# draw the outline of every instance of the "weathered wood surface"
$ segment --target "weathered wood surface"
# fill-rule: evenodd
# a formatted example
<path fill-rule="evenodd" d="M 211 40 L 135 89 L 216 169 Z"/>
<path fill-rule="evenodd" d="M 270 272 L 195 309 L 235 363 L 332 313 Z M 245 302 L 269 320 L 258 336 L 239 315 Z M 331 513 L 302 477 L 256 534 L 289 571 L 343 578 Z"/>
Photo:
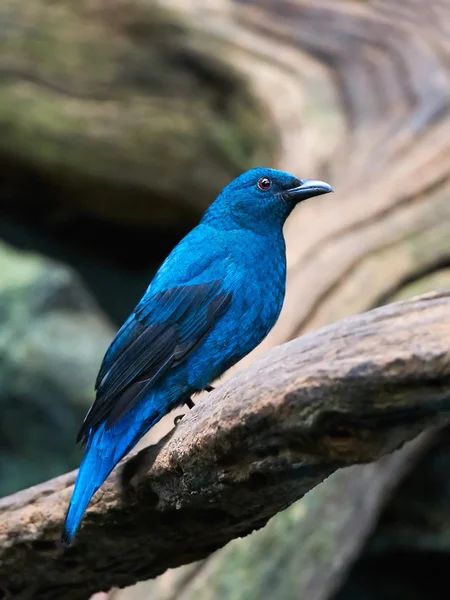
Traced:
<path fill-rule="evenodd" d="M 0 209 L 27 211 L 37 219 L 54 221 L 79 214 L 136 227 L 154 227 L 195 221 L 222 187 L 245 167 L 269 160 L 274 131 L 237 70 L 223 61 L 224 49 L 219 40 L 208 33 L 187 27 L 179 17 L 156 0 L 122 0 L 111 2 L 84 0 L 65 0 L 56 4 L 43 0 L 2 0 L 0 7 Z"/>
<path fill-rule="evenodd" d="M 151 447 L 127 462 L 122 477 L 125 493 L 122 501 L 117 472 L 98 493 L 87 515 L 74 547 L 62 549 L 57 545 L 74 475 L 69 474 L 0 501 L 0 578 L 6 595 L 26 599 L 86 598 L 91 592 L 126 585 L 159 574 L 168 568 L 200 559 L 232 539 L 264 526 L 269 518 L 292 503 L 339 468 L 350 464 L 372 461 L 396 449 L 432 425 L 450 423 L 450 292 L 441 292 L 351 317 L 274 349 L 262 359 L 227 382 L 196 406 L 158 447 Z"/>

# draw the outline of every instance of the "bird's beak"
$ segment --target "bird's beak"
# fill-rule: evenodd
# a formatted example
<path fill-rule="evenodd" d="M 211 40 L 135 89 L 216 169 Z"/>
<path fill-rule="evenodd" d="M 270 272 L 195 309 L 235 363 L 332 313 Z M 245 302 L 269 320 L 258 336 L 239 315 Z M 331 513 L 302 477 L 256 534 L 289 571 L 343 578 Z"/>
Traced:
<path fill-rule="evenodd" d="M 289 200 L 297 203 L 307 199 L 313 197 L 329 193 L 334 191 L 330 185 L 322 181 L 304 179 L 306 180 L 301 180 L 301 184 L 284 192 L 284 196 Z"/>

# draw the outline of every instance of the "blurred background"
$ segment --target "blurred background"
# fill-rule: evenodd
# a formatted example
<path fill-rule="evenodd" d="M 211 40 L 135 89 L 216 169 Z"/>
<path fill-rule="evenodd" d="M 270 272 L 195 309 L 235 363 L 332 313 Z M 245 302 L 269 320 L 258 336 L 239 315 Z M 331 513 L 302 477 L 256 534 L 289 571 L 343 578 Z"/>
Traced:
<path fill-rule="evenodd" d="M 446 0 L 83 0 L 2 0 L 0 7 L 0 495 L 6 495 L 77 467 L 80 455 L 74 436 L 93 398 L 93 383 L 103 355 L 115 332 L 141 296 L 162 260 L 196 222 L 220 189 L 241 172 L 258 164 L 284 169 L 303 177 L 324 178 L 337 192 L 304 204 L 292 215 L 286 227 L 289 272 L 287 298 L 279 322 L 264 344 L 236 368 L 245 366 L 270 347 L 348 315 L 450 285 L 450 3 Z M 233 542 L 203 562 L 170 571 L 154 581 L 109 594 L 110 600 L 183 599 L 417 600 L 447 598 L 446 584 L 450 561 L 450 436 L 445 429 L 409 457 L 340 471 L 252 536 Z M 153 430 L 147 441 L 158 438 L 173 425 L 173 414 Z"/>

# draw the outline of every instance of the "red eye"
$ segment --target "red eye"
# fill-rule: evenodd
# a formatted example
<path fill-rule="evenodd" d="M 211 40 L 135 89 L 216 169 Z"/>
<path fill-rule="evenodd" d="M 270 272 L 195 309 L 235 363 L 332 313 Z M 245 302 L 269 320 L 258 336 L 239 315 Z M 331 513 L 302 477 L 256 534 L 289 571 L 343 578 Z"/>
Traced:
<path fill-rule="evenodd" d="M 272 183 L 270 179 L 266 177 L 262 177 L 258 182 L 257 185 L 260 190 L 265 191 L 269 189 L 271 187 Z"/>

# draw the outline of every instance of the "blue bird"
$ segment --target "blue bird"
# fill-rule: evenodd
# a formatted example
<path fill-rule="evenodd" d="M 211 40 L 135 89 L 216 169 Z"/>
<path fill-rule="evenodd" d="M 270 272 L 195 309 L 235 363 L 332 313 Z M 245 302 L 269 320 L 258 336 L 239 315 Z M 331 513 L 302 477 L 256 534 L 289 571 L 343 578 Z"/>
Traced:
<path fill-rule="evenodd" d="M 66 517 L 62 538 L 64 542 L 70 544 L 91 498 L 118 463 L 150 428 L 172 409 L 183 404 L 192 407 L 191 395 L 212 387 L 211 383 L 256 347 L 272 329 L 281 311 L 285 293 L 286 268 L 285 245 L 282 229 L 286 219 L 298 202 L 333 191 L 327 183 L 313 180 L 300 180 L 288 173 L 266 168 L 256 168 L 241 175 L 224 188 L 198 224 L 174 249 L 162 265 L 139 303 L 119 331 L 106 353 L 96 381 L 96 399 L 86 416 L 76 440 L 85 443 L 85 450 Z"/>

